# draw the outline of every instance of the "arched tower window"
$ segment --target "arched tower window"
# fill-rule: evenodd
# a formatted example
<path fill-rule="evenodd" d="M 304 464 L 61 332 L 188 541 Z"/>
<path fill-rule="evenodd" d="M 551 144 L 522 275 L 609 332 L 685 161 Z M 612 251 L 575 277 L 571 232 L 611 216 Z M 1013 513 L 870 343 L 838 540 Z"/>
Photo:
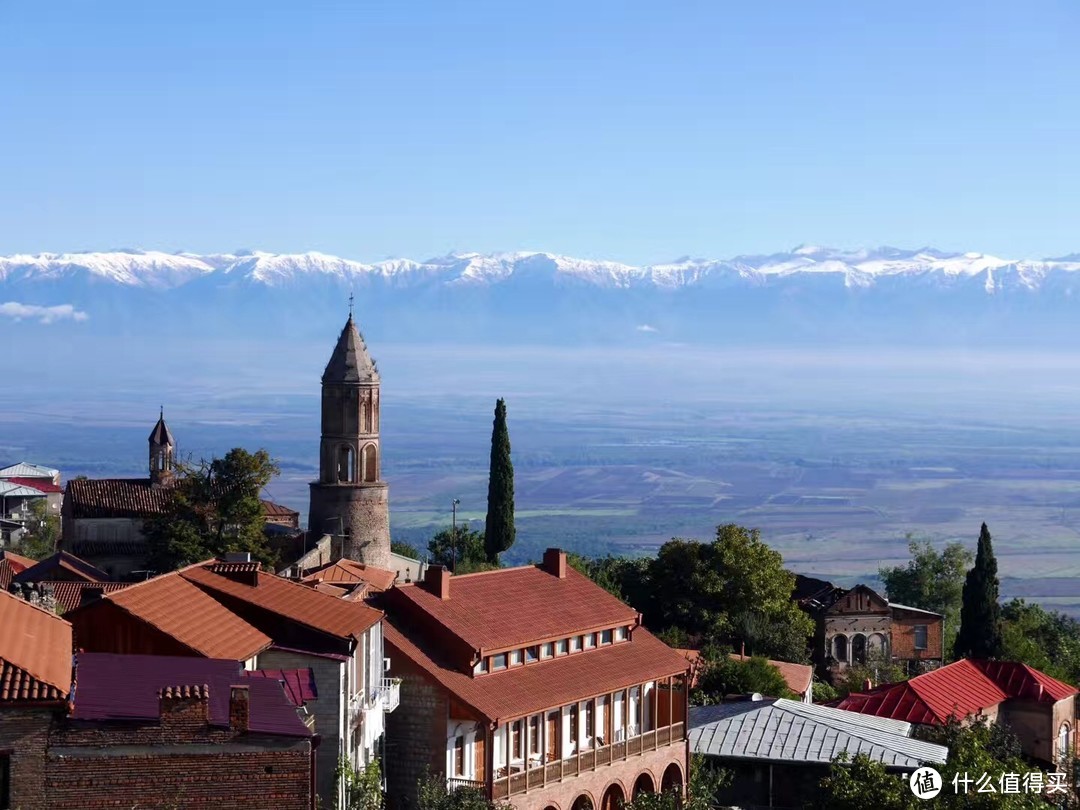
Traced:
<path fill-rule="evenodd" d="M 350 446 L 344 445 L 339 450 L 337 482 L 342 483 L 351 483 L 356 481 L 356 461 L 354 449 Z"/>
<path fill-rule="evenodd" d="M 365 399 L 360 406 L 360 431 L 366 433 L 371 433 L 370 416 L 370 412 L 368 403 Z"/>
<path fill-rule="evenodd" d="M 378 470 L 377 447 L 373 444 L 367 444 L 362 451 L 363 479 L 366 482 L 374 482 L 378 480 Z"/>

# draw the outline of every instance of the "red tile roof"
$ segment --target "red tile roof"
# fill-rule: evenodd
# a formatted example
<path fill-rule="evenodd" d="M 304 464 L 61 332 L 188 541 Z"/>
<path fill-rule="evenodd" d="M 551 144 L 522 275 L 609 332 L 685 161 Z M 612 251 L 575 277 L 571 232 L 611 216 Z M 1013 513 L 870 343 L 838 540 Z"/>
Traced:
<path fill-rule="evenodd" d="M 66 576 L 73 577 L 85 582 L 104 582 L 109 580 L 108 574 L 76 556 L 65 551 L 59 551 L 38 562 L 16 575 L 13 581 L 17 583 L 34 583 L 46 580 L 55 580 L 62 579 Z"/>
<path fill-rule="evenodd" d="M 11 478 L 5 478 L 4 481 L 35 489 L 43 493 L 59 493 L 63 492 L 63 488 L 46 478 L 13 477 Z"/>
<path fill-rule="evenodd" d="M 134 583 L 105 582 L 101 583 L 62 581 L 43 581 L 39 584 L 43 587 L 48 588 L 56 602 L 58 612 L 63 613 L 73 610 L 81 605 L 84 589 L 99 589 L 102 594 L 114 592 L 128 587 Z"/>
<path fill-rule="evenodd" d="M 306 586 L 266 572 L 257 574 L 257 585 L 246 584 L 212 572 L 204 565 L 196 565 L 180 571 L 182 577 L 212 595 L 223 595 L 234 598 L 333 636 L 357 638 L 383 617 L 381 613 L 361 603 L 344 601 L 320 592 Z"/>
<path fill-rule="evenodd" d="M 391 587 L 396 579 L 395 572 L 349 560 L 341 559 L 319 567 L 303 577 L 301 581 L 308 584 L 322 583 L 350 583 L 364 582 L 379 590 L 385 590 Z"/>
<path fill-rule="evenodd" d="M 69 481 L 66 486 L 65 497 L 74 518 L 105 518 L 122 517 L 137 518 L 164 513 L 172 491 L 168 487 L 152 486 L 148 479 L 77 479 Z"/>
<path fill-rule="evenodd" d="M 299 512 L 284 506 L 265 499 L 260 499 L 263 509 L 264 516 L 268 518 L 298 518 Z"/>
<path fill-rule="evenodd" d="M 803 695 L 812 687 L 813 673 L 813 667 L 809 665 L 802 665 L 768 659 L 769 663 L 779 670 L 789 689 L 799 695 Z M 678 649 L 677 652 L 684 655 L 691 665 L 692 681 L 695 686 L 701 670 L 700 651 L 688 649 Z M 749 660 L 751 656 L 746 656 L 739 654 L 731 654 L 731 658 L 740 661 Z"/>
<path fill-rule="evenodd" d="M 983 712 L 1011 698 L 1051 703 L 1076 694 L 1080 691 L 1023 664 L 1005 662 L 973 661 L 964 659 L 900 683 L 883 685 L 866 693 L 854 693 L 835 704 L 839 708 L 919 724 L 936 725 L 945 723 L 951 715 L 959 719 Z"/>
<path fill-rule="evenodd" d="M 521 644 L 566 636 L 592 629 L 636 624 L 638 615 L 634 610 L 569 566 L 561 579 L 536 565 L 450 577 L 449 599 L 442 600 L 419 584 L 407 584 L 391 590 L 395 605 L 399 599 L 411 602 L 471 648 L 492 651 L 510 648 Z"/>
<path fill-rule="evenodd" d="M 24 570 L 34 565 L 36 561 L 26 557 L 21 556 L 5 550 L 0 550 L 0 590 L 8 590 L 13 578 Z"/>
<path fill-rule="evenodd" d="M 300 669 L 276 670 L 263 669 L 247 671 L 246 676 L 252 678 L 263 678 L 278 681 L 283 685 L 286 695 L 295 706 L 302 706 L 309 701 L 317 699 L 317 689 L 313 671 L 310 667 Z"/>
<path fill-rule="evenodd" d="M 175 639 L 202 656 L 244 661 L 270 646 L 271 638 L 249 624 L 202 590 L 186 580 L 180 571 L 159 576 L 103 596 L 103 600 L 111 603 Z"/>
<path fill-rule="evenodd" d="M 0 702 L 54 701 L 63 700 L 70 691 L 72 679 L 72 628 L 69 623 L 52 613 L 33 605 L 10 593 L 0 593 Z"/>
<path fill-rule="evenodd" d="M 73 699 L 72 719 L 86 721 L 109 721 L 138 719 L 155 720 L 160 717 L 159 692 L 178 687 L 180 692 L 201 693 L 204 685 L 208 687 L 208 717 L 210 724 L 226 728 L 229 724 L 230 686 L 247 686 L 249 690 L 249 732 L 295 737 L 311 737 L 313 732 L 298 718 L 295 705 L 289 701 L 282 685 L 277 680 L 260 677 L 250 678 L 238 661 L 183 657 L 94 653 L 81 653 L 77 661 L 77 684 Z"/>
<path fill-rule="evenodd" d="M 396 654 L 406 658 L 464 703 L 491 722 L 500 722 L 576 701 L 590 698 L 672 675 L 688 673 L 688 663 L 685 658 L 640 627 L 633 631 L 632 640 L 474 678 L 463 672 L 438 652 L 413 628 L 391 616 L 384 622 L 385 642 L 391 649 L 388 653 L 392 662 Z"/>

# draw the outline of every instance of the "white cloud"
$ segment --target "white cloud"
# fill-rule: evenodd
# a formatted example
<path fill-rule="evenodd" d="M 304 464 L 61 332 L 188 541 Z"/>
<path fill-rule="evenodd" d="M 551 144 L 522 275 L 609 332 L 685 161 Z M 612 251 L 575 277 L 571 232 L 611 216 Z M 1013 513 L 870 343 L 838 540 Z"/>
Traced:
<path fill-rule="evenodd" d="M 64 320 L 85 321 L 88 317 L 87 313 L 75 309 L 73 305 L 67 304 L 48 306 L 33 305 L 14 302 L 0 303 L 0 315 L 19 321 L 26 319 L 36 320 L 42 324 L 50 324 L 54 322 Z"/>
<path fill-rule="evenodd" d="M 656 333 L 659 331 L 657 328 L 647 324 L 636 326 L 636 330 L 640 332 L 652 333 Z"/>

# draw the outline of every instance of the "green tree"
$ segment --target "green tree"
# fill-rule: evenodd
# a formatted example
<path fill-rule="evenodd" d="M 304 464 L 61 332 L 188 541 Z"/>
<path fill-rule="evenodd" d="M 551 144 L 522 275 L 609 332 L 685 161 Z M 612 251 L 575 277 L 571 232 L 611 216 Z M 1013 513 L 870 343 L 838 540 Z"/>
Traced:
<path fill-rule="evenodd" d="M 272 566 L 276 563 L 276 555 L 267 542 L 264 532 L 265 522 L 260 497 L 261 492 L 279 471 L 277 464 L 264 449 L 251 453 L 241 448 L 233 448 L 224 457 L 201 461 L 196 465 L 178 464 L 167 510 L 144 525 L 152 566 L 163 571 L 230 552 L 249 552 L 254 559 Z"/>
<path fill-rule="evenodd" d="M 428 548 L 429 560 L 431 564 L 441 565 L 459 574 L 467 573 L 482 569 L 488 562 L 483 533 L 458 526 L 456 538 L 452 527 L 448 527 L 435 534 L 429 542 Z"/>
<path fill-rule="evenodd" d="M 463 786 L 450 789 L 445 778 L 427 772 L 417 783 L 417 810 L 512 810 L 511 805 L 488 800 L 483 789 Z"/>
<path fill-rule="evenodd" d="M 814 629 L 812 620 L 789 599 L 796 579 L 783 566 L 782 556 L 762 542 L 759 531 L 729 524 L 718 527 L 715 540 L 708 544 L 679 539 L 666 542 L 649 566 L 649 585 L 654 595 L 647 606 L 633 605 L 643 612 L 650 627 L 659 630 L 675 627 L 680 628 L 699 644 L 710 642 L 727 644 L 738 650 L 745 643 L 747 653 L 796 662 L 806 661 L 807 642 Z M 753 606 L 752 615 L 747 606 Z"/>
<path fill-rule="evenodd" d="M 514 519 L 514 478 L 505 402 L 501 397 L 496 403 L 492 435 L 489 474 L 488 507 L 484 537 L 488 562 L 497 564 L 500 554 L 510 549 L 516 538 Z"/>
<path fill-rule="evenodd" d="M 1004 659 L 1024 663 L 1059 679 L 1073 684 L 1080 683 L 1080 622 L 1059 612 L 1050 612 L 1035 604 L 1028 604 L 1022 599 L 1014 599 L 1002 607 L 1002 616 Z"/>
<path fill-rule="evenodd" d="M 347 757 L 341 757 L 336 772 L 336 779 L 344 798 L 344 810 L 383 810 L 385 798 L 382 788 L 382 775 L 379 760 L 374 760 L 362 768 L 355 768 Z"/>
<path fill-rule="evenodd" d="M 423 560 L 423 555 L 419 548 L 405 541 L 396 540 L 391 542 L 391 551 L 392 553 L 418 560 Z"/>
<path fill-rule="evenodd" d="M 973 560 L 973 554 L 958 542 L 948 544 L 938 553 L 928 541 L 918 542 L 910 537 L 908 546 L 911 557 L 907 565 L 879 569 L 879 576 L 884 584 L 890 601 L 939 613 L 944 616 L 945 637 L 942 648 L 951 652 L 959 626 L 961 604 L 965 575 Z"/>
<path fill-rule="evenodd" d="M 29 503 L 30 516 L 25 525 L 26 531 L 20 539 L 17 550 L 20 555 L 36 560 L 42 560 L 54 554 L 60 537 L 60 517 L 49 513 L 46 498 L 37 498 Z"/>
<path fill-rule="evenodd" d="M 703 665 L 698 681 L 698 688 L 692 697 L 695 704 L 706 705 L 719 703 L 726 695 L 759 693 L 768 697 L 791 698 L 797 697 L 788 687 L 786 682 L 779 670 L 765 658 L 752 657 L 744 661 L 725 654 L 717 655 L 709 651 L 702 651 Z"/>
<path fill-rule="evenodd" d="M 873 686 L 887 683 L 894 683 L 907 680 L 909 676 L 903 667 L 898 663 L 893 661 L 882 653 L 877 652 L 868 654 L 865 663 L 851 665 L 845 669 L 840 678 L 833 683 L 840 695 L 846 695 L 852 692 L 862 692 L 868 680 Z"/>
<path fill-rule="evenodd" d="M 963 590 L 960 626 L 954 645 L 955 658 L 1000 658 L 1004 652 L 1003 645 L 998 573 L 997 563 L 993 553 L 991 538 L 987 525 L 982 523 L 974 565 L 967 574 Z"/>

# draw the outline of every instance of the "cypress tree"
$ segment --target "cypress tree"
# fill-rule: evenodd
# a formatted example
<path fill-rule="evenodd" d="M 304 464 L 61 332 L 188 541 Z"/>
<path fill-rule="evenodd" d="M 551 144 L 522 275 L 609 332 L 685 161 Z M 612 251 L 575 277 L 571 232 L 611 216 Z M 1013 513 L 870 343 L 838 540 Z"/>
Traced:
<path fill-rule="evenodd" d="M 497 564 L 499 555 L 513 545 L 516 535 L 514 521 L 514 478 L 509 437 L 506 419 L 505 401 L 501 397 L 496 404 L 494 415 L 489 474 L 488 507 L 485 531 L 485 549 L 489 562 Z"/>
<path fill-rule="evenodd" d="M 981 529 L 974 566 L 967 574 L 963 590 L 960 626 L 954 647 L 955 658 L 995 659 L 1003 655 L 1002 626 L 997 563 L 993 553 L 990 534 L 984 522 Z"/>

